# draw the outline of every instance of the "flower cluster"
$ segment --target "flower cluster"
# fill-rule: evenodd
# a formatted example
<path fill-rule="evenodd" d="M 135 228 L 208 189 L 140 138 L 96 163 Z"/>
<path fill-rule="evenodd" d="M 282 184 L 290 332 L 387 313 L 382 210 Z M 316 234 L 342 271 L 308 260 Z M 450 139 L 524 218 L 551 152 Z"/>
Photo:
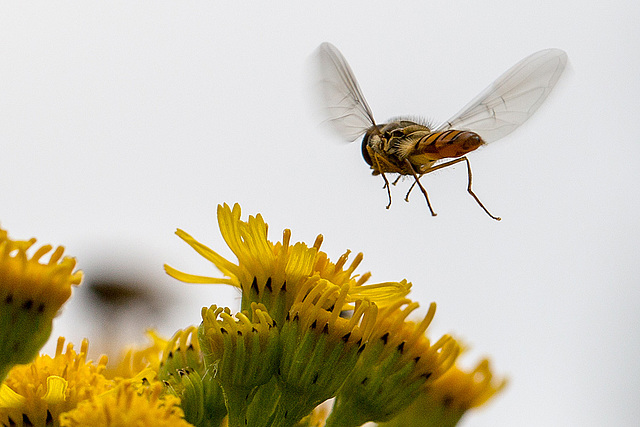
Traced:
<path fill-rule="evenodd" d="M 359 426 L 369 421 L 385 425 L 454 426 L 467 410 L 481 405 L 504 387 L 504 381 L 495 381 L 485 359 L 470 373 L 456 366 L 461 347 L 453 336 L 429 337 L 428 328 L 435 315 L 436 304 L 432 303 L 422 319 L 410 319 L 420 305 L 407 298 L 412 285 L 407 280 L 369 284 L 371 273 L 355 274 L 364 256 L 358 254 L 349 263 L 349 250 L 334 262 L 320 249 L 324 237 L 318 236 L 312 245 L 291 242 L 291 231 L 284 230 L 281 242 L 268 239 L 268 226 L 260 214 L 242 221 L 240 206 L 219 205 L 217 215 L 222 236 L 237 260 L 232 262 L 179 229 L 176 234 L 222 272 L 223 277 L 195 276 L 165 265 L 166 273 L 184 282 L 225 284 L 237 287 L 242 293 L 240 311 L 214 305 L 202 308 L 202 324 L 185 328 L 167 340 L 150 331 L 151 344 L 142 350 L 129 349 L 114 367 L 107 367 L 106 355 L 95 362 L 86 360 L 88 342 L 84 340 L 78 353 L 61 338 L 55 356 L 35 355 L 50 334 L 51 321 L 81 277 L 72 258 L 62 258 L 63 248 L 56 249 L 46 264 L 39 261 L 52 248 L 46 245 L 29 258 L 26 253 L 36 241 L 11 241 L 0 228 L 0 302 L 5 305 L 0 316 L 0 374 L 6 377 L 0 389 L 0 422 L 4 425 L 67 426 L 254 426 Z"/>
<path fill-rule="evenodd" d="M 320 249 L 324 237 L 318 236 L 312 246 L 301 243 L 291 244 L 291 231 L 284 230 L 281 242 L 268 240 L 268 227 L 261 215 L 251 216 L 243 222 L 239 205 L 225 205 L 218 206 L 217 216 L 222 236 L 238 261 L 230 261 L 180 229 L 176 234 L 221 271 L 225 277 L 194 276 L 165 265 L 167 273 L 182 281 L 192 283 L 222 283 L 238 287 L 242 293 L 241 311 L 234 318 L 230 309 L 214 306 L 202 310 L 203 321 L 198 334 L 206 365 L 213 367 L 215 381 L 222 388 L 230 426 L 292 426 L 296 424 L 338 426 L 358 426 L 368 422 L 389 422 L 406 413 L 412 402 L 426 396 L 436 399 L 436 390 L 444 390 L 453 372 L 462 372 L 454 365 L 462 348 L 453 337 L 446 335 L 433 341 L 427 335 L 427 329 L 435 314 L 435 303 L 431 304 L 425 317 L 417 323 L 408 318 L 420 305 L 406 298 L 412 285 L 406 281 L 369 284 L 370 273 L 359 275 L 354 272 L 364 257 L 358 253 L 350 264 L 348 251 L 334 262 Z M 448 387 L 446 405 L 470 395 L 490 397 L 502 387 L 492 383 L 460 380 L 458 386 Z M 315 407 L 334 397 L 335 403 L 331 412 Z M 476 405 L 458 405 L 462 412 Z M 421 414 L 417 422 L 424 422 Z"/>

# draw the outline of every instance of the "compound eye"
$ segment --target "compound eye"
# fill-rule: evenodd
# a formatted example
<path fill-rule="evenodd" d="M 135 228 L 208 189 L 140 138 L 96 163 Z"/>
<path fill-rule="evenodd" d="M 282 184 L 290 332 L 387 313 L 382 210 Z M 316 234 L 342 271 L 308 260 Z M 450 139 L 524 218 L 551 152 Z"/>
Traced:
<path fill-rule="evenodd" d="M 365 161 L 368 165 L 372 166 L 372 161 L 368 148 L 368 142 L 371 136 L 371 135 L 368 131 L 363 138 L 361 148 L 362 155 Z"/>

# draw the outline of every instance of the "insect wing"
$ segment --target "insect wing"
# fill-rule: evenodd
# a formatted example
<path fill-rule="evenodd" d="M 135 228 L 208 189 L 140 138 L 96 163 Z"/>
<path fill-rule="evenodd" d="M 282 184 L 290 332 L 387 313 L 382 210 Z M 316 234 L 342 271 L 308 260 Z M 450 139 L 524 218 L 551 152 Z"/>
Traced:
<path fill-rule="evenodd" d="M 506 72 L 468 104 L 452 118 L 439 127 L 436 131 L 442 131 L 451 129 L 472 131 L 479 134 L 483 139 L 487 143 L 497 140 L 509 134 L 528 119 L 533 114 L 546 98 L 557 82 L 567 63 L 567 54 L 559 49 L 546 49 L 535 53 L 520 61 Z"/>
<path fill-rule="evenodd" d="M 318 72 L 318 85 L 324 102 L 321 109 L 325 119 L 344 139 L 350 142 L 355 140 L 375 124 L 372 113 L 365 99 L 353 73 L 346 60 L 337 48 L 329 43 L 325 42 L 320 45 L 313 58 Z"/>

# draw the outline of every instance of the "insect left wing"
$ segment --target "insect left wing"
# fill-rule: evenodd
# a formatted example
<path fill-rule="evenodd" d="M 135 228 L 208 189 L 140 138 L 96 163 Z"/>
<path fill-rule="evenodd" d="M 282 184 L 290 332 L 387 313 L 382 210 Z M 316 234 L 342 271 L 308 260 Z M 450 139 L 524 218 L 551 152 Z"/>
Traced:
<path fill-rule="evenodd" d="M 329 43 L 325 42 L 320 45 L 314 54 L 317 70 L 320 74 L 318 83 L 320 87 L 321 95 L 324 99 L 324 104 L 322 108 L 325 118 L 344 139 L 350 142 L 355 140 L 368 129 L 375 125 L 373 115 L 365 99 L 353 73 L 346 60 L 337 48 Z"/>
<path fill-rule="evenodd" d="M 557 82 L 567 63 L 567 54 L 559 49 L 546 49 L 532 54 L 519 62 L 507 71 L 448 121 L 438 127 L 437 131 L 444 131 L 450 129 L 473 131 L 481 136 L 486 143 L 497 140 L 509 134 L 528 119 L 533 114 L 546 98 Z"/>

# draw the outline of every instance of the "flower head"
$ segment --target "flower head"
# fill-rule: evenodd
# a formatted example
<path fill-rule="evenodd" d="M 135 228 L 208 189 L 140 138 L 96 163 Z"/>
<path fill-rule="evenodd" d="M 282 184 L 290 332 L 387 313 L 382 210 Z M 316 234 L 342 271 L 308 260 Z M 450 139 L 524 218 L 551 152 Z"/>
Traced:
<path fill-rule="evenodd" d="M 202 312 L 203 322 L 199 331 L 200 346 L 203 350 L 205 359 L 209 366 L 216 365 L 218 370 L 217 375 L 223 385 L 236 386 L 251 388 L 268 382 L 275 371 L 279 354 L 278 331 L 264 306 L 252 303 L 252 319 L 248 318 L 248 313 L 236 313 L 234 320 L 228 308 L 223 309 L 213 305 L 209 309 L 203 308 Z"/>
<path fill-rule="evenodd" d="M 97 364 L 86 360 L 88 348 L 88 340 L 83 340 L 79 354 L 73 348 L 73 344 L 68 344 L 64 353 L 64 338 L 58 338 L 56 353 L 53 358 L 45 355 L 39 356 L 30 364 L 15 366 L 10 372 L 0 390 L 0 425 L 25 425 L 44 426 L 52 420 L 57 420 L 60 414 L 74 408 L 82 401 L 111 389 L 115 383 L 102 375 L 107 363 L 107 356 L 101 357 Z"/>
<path fill-rule="evenodd" d="M 367 300 L 358 301 L 352 313 L 348 312 L 347 300 L 349 285 L 345 284 L 340 287 L 326 280 L 315 277 L 308 280 L 305 286 L 305 292 L 301 292 L 290 310 L 281 332 L 283 352 L 278 375 L 278 379 L 282 392 L 279 411 L 276 420 L 284 423 L 287 419 L 297 421 L 312 411 L 316 405 L 334 396 L 345 381 L 354 367 L 364 347 L 363 343 L 368 340 L 376 321 L 377 306 Z M 346 318 L 340 316 L 345 313 L 349 313 Z"/>
<path fill-rule="evenodd" d="M 179 399 L 172 395 L 163 395 L 164 390 L 161 383 L 156 382 L 141 391 L 137 385 L 129 381 L 124 381 L 117 389 L 91 398 L 79 404 L 77 408 L 62 415 L 60 423 L 61 427 L 78 427 L 93 426 L 116 427 L 143 426 L 172 427 L 187 427 L 192 425 L 183 419 L 183 413 L 179 405 Z"/>
<path fill-rule="evenodd" d="M 51 253 L 48 261 L 41 261 L 44 256 L 52 250 L 52 245 L 45 245 L 35 251 L 31 257 L 27 254 L 37 240 L 17 241 L 8 239 L 6 230 L 0 230 L 0 330 L 4 332 L 0 338 L 0 381 L 4 378 L 11 366 L 31 361 L 50 336 L 53 318 L 71 294 L 71 287 L 80 283 L 82 276 L 81 271 L 75 271 L 75 258 L 63 257 L 64 249 L 61 245 Z"/>
<path fill-rule="evenodd" d="M 411 405 L 387 423 L 382 423 L 381 426 L 388 427 L 452 427 L 456 425 L 465 413 L 469 410 L 483 405 L 506 386 L 506 380 L 496 380 L 491 371 L 488 359 L 483 359 L 472 371 L 466 371 L 457 366 L 452 367 L 423 391 Z"/>
<path fill-rule="evenodd" d="M 147 335 L 152 342 L 148 345 L 140 349 L 135 347 L 127 348 L 114 368 L 108 368 L 103 374 L 109 378 L 118 378 L 129 379 L 136 376 L 146 369 L 150 369 L 156 372 L 159 370 L 162 353 L 167 345 L 168 341 L 160 336 L 155 330 L 148 330 Z"/>
<path fill-rule="evenodd" d="M 161 380 L 167 380 L 177 371 L 183 369 L 187 369 L 199 371 L 203 370 L 203 364 L 201 348 L 197 336 L 197 327 L 190 326 L 182 330 L 178 330 L 165 344 L 162 354 L 162 358 L 159 364 L 159 374 Z"/>
<path fill-rule="evenodd" d="M 375 285 L 363 285 L 371 275 L 367 273 L 360 277 L 353 273 L 362 260 L 362 254 L 358 254 L 350 265 L 346 267 L 349 251 L 342 255 L 336 263 L 332 263 L 320 249 L 323 238 L 319 235 L 312 246 L 308 246 L 304 243 L 291 244 L 291 230 L 284 230 L 282 242 L 273 243 L 268 238 L 268 227 L 261 215 L 249 216 L 248 221 L 241 221 L 241 207 L 236 203 L 232 209 L 225 204 L 218 206 L 217 213 L 220 231 L 225 241 L 238 260 L 237 264 L 227 260 L 216 252 L 199 242 L 181 229 L 175 233 L 212 263 L 227 277 L 219 278 L 191 275 L 165 265 L 166 272 L 179 280 L 191 283 L 215 283 L 228 284 L 241 288 L 243 293 L 242 310 L 249 311 L 252 302 L 263 303 L 277 324 L 281 324 L 303 285 L 308 278 L 315 275 L 328 280 L 337 285 L 349 284 L 348 301 L 352 302 L 366 297 L 380 306 L 389 304 L 405 296 L 412 285 L 406 281 L 383 283 Z"/>
<path fill-rule="evenodd" d="M 435 381 L 427 391 L 431 398 L 442 403 L 442 405 L 459 411 L 464 411 L 480 406 L 484 404 L 497 393 L 504 389 L 507 383 L 506 379 L 496 380 L 491 371 L 489 359 L 483 359 L 469 372 L 455 366 L 450 369 L 441 377 Z"/>
<path fill-rule="evenodd" d="M 229 415 L 229 425 L 233 427 L 247 424 L 247 417 L 246 413 L 258 387 L 269 382 L 277 371 L 280 352 L 279 331 L 263 304 L 251 303 L 251 314 L 244 312 L 236 313 L 235 320 L 231 315 L 230 309 L 214 306 L 202 309 L 203 322 L 199 328 L 198 335 L 206 365 L 215 371 L 214 375 L 224 391 L 225 401 Z"/>
<path fill-rule="evenodd" d="M 437 378 L 441 376 L 452 366 L 460 351 L 459 345 L 449 336 L 445 335 L 433 344 L 424 334 L 435 314 L 435 303 L 432 303 L 427 314 L 419 324 L 406 320 L 407 316 L 419 306 L 405 299 L 380 311 L 373 331 L 358 363 L 337 394 L 334 409 L 328 420 L 328 426 L 337 419 L 350 420 L 345 425 L 358 426 L 368 421 L 382 422 L 388 420 L 407 406 L 426 388 Z"/>
<path fill-rule="evenodd" d="M 180 405 L 184 412 L 185 420 L 197 426 L 218 426 L 227 414 L 223 393 L 219 383 L 214 377 L 213 373 L 205 366 L 197 334 L 197 327 L 191 326 L 185 329 L 177 331 L 167 344 L 164 350 L 159 372 L 159 377 L 164 383 L 166 390 L 170 393 L 180 398 Z"/>

